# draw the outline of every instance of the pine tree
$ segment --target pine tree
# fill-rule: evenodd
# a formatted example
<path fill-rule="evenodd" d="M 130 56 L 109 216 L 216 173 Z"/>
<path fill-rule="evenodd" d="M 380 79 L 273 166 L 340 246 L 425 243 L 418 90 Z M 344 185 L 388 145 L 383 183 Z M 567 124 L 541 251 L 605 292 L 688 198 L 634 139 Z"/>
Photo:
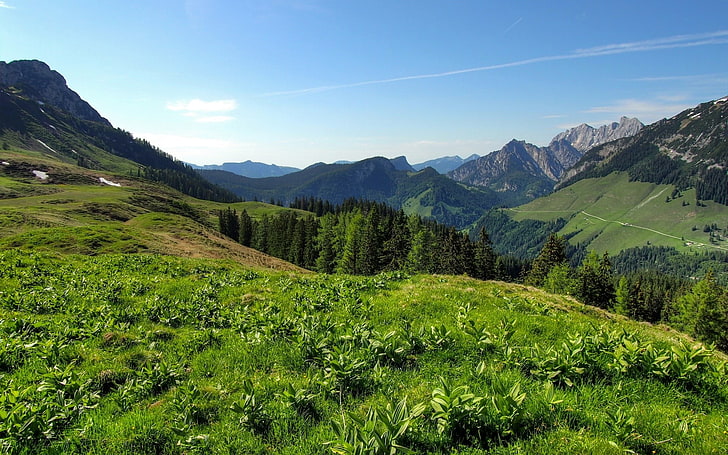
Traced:
<path fill-rule="evenodd" d="M 479 238 L 474 247 L 474 258 L 473 277 L 483 280 L 488 280 L 495 279 L 496 275 L 496 264 L 497 256 L 494 251 L 489 237 L 484 226 L 482 227 L 479 234 Z"/>
<path fill-rule="evenodd" d="M 728 350 L 728 292 L 718 284 L 711 269 L 707 272 L 704 278 L 696 284 L 691 291 L 678 300 L 678 314 L 675 319 L 683 329 L 700 340 L 710 343 L 715 343 L 718 348 L 724 350 Z"/>
<path fill-rule="evenodd" d="M 253 233 L 253 222 L 245 209 L 244 208 L 240 215 L 240 219 L 239 223 L 240 227 L 239 234 L 239 241 L 242 245 L 250 247 Z"/>
<path fill-rule="evenodd" d="M 532 265 L 532 267 L 525 280 L 526 284 L 537 286 L 541 286 L 553 267 L 559 265 L 566 264 L 565 243 L 564 239 L 553 233 L 551 233 Z"/>
<path fill-rule="evenodd" d="M 578 270 L 578 285 L 577 296 L 584 303 L 602 308 L 609 308 L 614 299 L 615 293 L 613 282 L 612 265 L 606 252 L 601 259 L 595 252 L 591 252 L 584 260 L 581 266 Z"/>

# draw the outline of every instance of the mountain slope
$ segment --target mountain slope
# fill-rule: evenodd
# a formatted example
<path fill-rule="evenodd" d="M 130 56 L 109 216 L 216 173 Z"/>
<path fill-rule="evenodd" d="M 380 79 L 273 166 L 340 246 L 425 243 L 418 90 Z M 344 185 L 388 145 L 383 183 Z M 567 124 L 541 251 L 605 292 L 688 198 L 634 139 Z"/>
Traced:
<path fill-rule="evenodd" d="M 46 63 L 35 60 L 21 60 L 8 63 L 0 61 L 0 86 L 12 87 L 21 92 L 33 100 L 43 104 L 50 104 L 63 110 L 80 119 L 101 123 L 107 126 L 112 125 L 75 92 L 68 87 L 65 80 L 61 74 L 50 69 Z"/>
<path fill-rule="evenodd" d="M 298 197 L 314 197 L 338 204 L 349 198 L 363 199 L 387 203 L 396 208 L 402 208 L 408 213 L 414 213 L 462 228 L 467 226 L 481 216 L 484 211 L 501 203 L 493 190 L 476 188 L 458 183 L 429 168 L 419 172 L 408 172 L 402 162 L 376 157 L 349 164 L 320 164 L 311 166 L 301 171 L 279 177 L 252 179 L 221 171 L 198 171 L 208 180 L 229 190 L 246 200 L 279 201 L 286 205 Z"/>
<path fill-rule="evenodd" d="M 6 149 L 12 146 L 26 150 L 34 150 L 70 163 L 91 169 L 104 170 L 141 176 L 168 184 L 177 189 L 195 197 L 223 201 L 237 201 L 234 195 L 205 181 L 189 166 L 163 152 L 146 141 L 134 138 L 129 132 L 113 127 L 74 92 L 67 87 L 62 76 L 51 70 L 41 61 L 3 63 L 4 79 L 6 85 L 0 82 L 0 140 Z"/>
<path fill-rule="evenodd" d="M 0 250 L 1 283 L 0 328 L 3 337 L 1 402 L 0 439 L 17 453 L 49 454 L 141 454 L 232 453 L 315 455 L 342 447 L 341 453 L 413 453 L 479 455 L 499 453 L 616 455 L 626 453 L 700 454 L 727 453 L 728 439 L 725 429 L 728 395 L 723 354 L 662 326 L 641 324 L 534 288 L 499 282 L 483 282 L 460 276 L 384 274 L 373 277 L 287 273 L 253 270 L 229 262 L 140 255 L 64 256 Z"/>
<path fill-rule="evenodd" d="M 293 265 L 245 247 L 218 233 L 217 212 L 230 206 L 240 211 L 247 208 L 252 215 L 261 210 L 256 203 L 225 204 L 190 198 L 164 185 L 127 175 L 83 168 L 42 153 L 14 150 L 0 150 L 0 249 L 17 248 L 39 251 L 94 255 L 108 253 L 153 253 L 186 257 L 225 258 L 248 266 L 288 270 L 302 270 Z M 270 211 L 282 209 L 271 206 Z"/>
<path fill-rule="evenodd" d="M 624 117 L 619 122 L 597 128 L 583 124 L 559 134 L 545 147 L 540 147 L 521 141 L 513 140 L 497 151 L 465 164 L 447 174 L 454 180 L 472 185 L 484 186 L 499 192 L 502 199 L 510 205 L 517 205 L 549 193 L 568 168 L 577 162 L 587 149 L 601 143 L 634 134 L 643 126 L 638 120 Z"/>
<path fill-rule="evenodd" d="M 599 146 L 587 152 L 577 164 L 566 173 L 559 186 L 563 187 L 586 178 L 602 177 L 616 171 L 627 172 L 631 180 L 661 184 L 673 184 L 682 189 L 694 187 L 697 191 L 697 198 L 716 201 L 722 204 L 728 204 L 728 178 L 725 171 L 728 167 L 728 97 L 700 104 L 694 108 L 686 110 L 668 119 L 664 119 L 646 127 L 638 135 Z"/>
<path fill-rule="evenodd" d="M 504 225 L 515 232 L 515 228 L 501 218 L 536 226 L 549 222 L 559 234 L 568 237 L 570 245 L 615 255 L 627 249 L 647 247 L 668 247 L 680 252 L 728 251 L 728 207 L 726 199 L 728 159 L 728 97 L 703 104 L 645 127 L 633 137 L 624 138 L 593 148 L 567 173 L 567 177 L 552 194 L 511 209 L 490 214 L 479 223 L 493 231 L 492 238 L 502 240 L 505 245 L 520 245 L 523 241 L 499 230 Z"/>

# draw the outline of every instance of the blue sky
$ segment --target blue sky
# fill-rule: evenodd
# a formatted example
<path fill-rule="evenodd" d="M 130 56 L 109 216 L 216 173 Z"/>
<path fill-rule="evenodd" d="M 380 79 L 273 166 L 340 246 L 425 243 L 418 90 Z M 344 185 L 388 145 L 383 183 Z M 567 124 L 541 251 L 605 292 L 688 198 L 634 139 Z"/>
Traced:
<path fill-rule="evenodd" d="M 146 139 L 179 159 L 200 165 L 249 160 L 301 167 L 317 162 L 361 159 L 372 156 L 406 156 L 411 164 L 446 155 L 488 154 L 515 137 L 542 146 L 564 129 L 584 122 L 596 126 L 632 115 L 648 124 L 697 104 L 728 95 L 728 1 L 579 1 L 361 0 L 126 0 L 0 0 L 0 60 L 40 59 L 62 74 L 75 90 L 113 124 Z"/>

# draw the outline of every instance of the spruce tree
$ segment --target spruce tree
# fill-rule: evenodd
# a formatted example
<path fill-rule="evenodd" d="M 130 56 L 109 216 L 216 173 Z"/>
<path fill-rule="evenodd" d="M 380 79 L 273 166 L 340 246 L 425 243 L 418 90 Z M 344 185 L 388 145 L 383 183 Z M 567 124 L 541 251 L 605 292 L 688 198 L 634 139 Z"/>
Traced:
<path fill-rule="evenodd" d="M 615 297 L 615 291 L 613 283 L 612 265 L 606 252 L 601 259 L 595 252 L 590 252 L 578 270 L 578 284 L 577 297 L 584 303 L 606 309 L 610 307 Z"/>
<path fill-rule="evenodd" d="M 701 340 L 710 343 L 715 343 L 718 348 L 724 350 L 728 350 L 728 293 L 717 282 L 711 269 L 700 282 L 695 284 L 690 292 L 678 300 L 678 313 L 676 320 L 682 329 Z"/>
<path fill-rule="evenodd" d="M 525 281 L 528 285 L 541 286 L 548 275 L 550 271 L 554 266 L 566 264 L 565 243 L 564 239 L 553 233 L 551 233 L 541 250 L 539 254 L 534 261 Z"/>
<path fill-rule="evenodd" d="M 474 246 L 474 257 L 473 276 L 478 279 L 487 280 L 495 279 L 496 275 L 496 264 L 497 256 L 494 251 L 489 237 L 484 226 L 480 231 L 478 240 Z"/>
<path fill-rule="evenodd" d="M 320 219 L 320 227 L 315 239 L 316 246 L 319 253 L 315 261 L 316 270 L 323 273 L 333 273 L 336 265 L 336 232 L 335 227 L 337 223 L 337 217 L 332 213 L 328 213 Z"/>
<path fill-rule="evenodd" d="M 239 224 L 240 228 L 239 233 L 239 241 L 242 245 L 250 247 L 252 238 L 253 230 L 253 222 L 245 209 L 244 208 L 240 215 L 240 219 Z"/>

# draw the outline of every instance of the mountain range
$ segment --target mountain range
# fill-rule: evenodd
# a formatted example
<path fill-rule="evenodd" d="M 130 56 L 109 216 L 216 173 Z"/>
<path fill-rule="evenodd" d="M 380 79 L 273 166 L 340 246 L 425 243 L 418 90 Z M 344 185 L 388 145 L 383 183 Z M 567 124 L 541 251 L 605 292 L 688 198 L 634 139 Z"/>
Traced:
<path fill-rule="evenodd" d="M 194 169 L 205 170 L 222 170 L 246 177 L 253 178 L 259 178 L 276 177 L 300 171 L 301 169 L 288 166 L 280 166 L 247 160 L 243 162 L 226 162 L 222 164 L 200 165 L 189 163 Z M 459 167 L 463 164 L 478 158 L 480 155 L 474 154 L 464 159 L 458 156 L 449 156 L 437 158 L 420 163 L 410 165 L 405 157 L 399 157 L 392 160 L 396 167 L 401 167 L 401 170 L 419 171 L 429 167 L 431 167 L 441 174 L 445 174 Z M 332 164 L 351 164 L 354 162 L 348 161 L 338 161 Z"/>
<path fill-rule="evenodd" d="M 492 190 L 459 183 L 429 167 L 417 172 L 409 165 L 404 157 L 389 159 L 382 157 L 374 157 L 357 162 L 346 164 L 315 164 L 300 171 L 277 177 L 254 179 L 219 170 L 198 170 L 200 174 L 211 182 L 229 190 L 245 200 L 270 201 L 287 205 L 297 198 L 316 198 L 339 204 L 350 198 L 384 202 L 396 208 L 401 208 L 410 213 L 432 218 L 442 223 L 464 228 L 476 221 L 483 212 L 501 203 L 498 195 Z"/>
<path fill-rule="evenodd" d="M 354 163 L 318 164 L 280 176 L 251 179 L 222 170 L 197 170 L 123 130 L 114 127 L 67 85 L 63 77 L 40 61 L 19 61 L 10 63 L 0 62 L 0 140 L 4 147 L 35 151 L 90 170 L 101 170 L 133 178 L 144 178 L 169 185 L 193 197 L 228 202 L 243 199 L 286 203 L 300 197 L 317 198 L 337 204 L 349 198 L 370 199 L 459 228 L 477 230 L 483 223 L 483 215 L 494 207 L 515 206 L 529 201 L 538 202 L 538 211 L 529 206 L 506 213 L 514 220 L 556 221 L 558 217 L 531 216 L 537 212 L 564 213 L 564 218 L 552 227 L 586 245 L 602 234 L 576 224 L 576 214 L 584 212 L 610 219 L 589 211 L 594 201 L 571 202 L 563 195 L 577 188 L 582 196 L 593 194 L 593 199 L 603 201 L 611 193 L 624 212 L 610 214 L 621 223 L 632 223 L 622 214 L 640 211 L 640 223 L 650 219 L 650 210 L 661 211 L 656 202 L 670 203 L 681 199 L 681 208 L 668 212 L 681 220 L 662 222 L 666 233 L 674 224 L 680 231 L 669 235 L 679 239 L 707 224 L 711 237 L 705 241 L 722 242 L 714 227 L 726 225 L 719 208 L 728 205 L 728 113 L 728 97 L 710 101 L 645 127 L 638 120 L 625 118 L 597 129 L 585 124 L 560 133 L 545 148 L 514 139 L 499 150 L 481 157 L 473 156 L 445 176 L 431 166 L 410 165 L 404 156 L 393 159 L 374 157 Z M 458 163 L 460 157 L 444 157 L 439 163 Z M 640 242 L 658 242 L 653 238 L 631 235 Z M 604 241 L 601 245 L 610 250 L 622 244 Z M 640 189 L 632 183 L 650 184 Z M 632 198 L 641 191 L 645 198 Z"/>
<path fill-rule="evenodd" d="M 634 136 L 644 125 L 636 118 L 622 117 L 619 123 L 615 122 L 598 128 L 583 124 L 565 131 L 554 137 L 548 146 L 541 147 L 522 141 L 512 140 L 499 150 L 464 164 L 456 169 L 449 172 L 448 176 L 460 182 L 489 188 L 501 194 L 503 201 L 509 205 L 517 205 L 550 193 L 568 169 L 577 162 L 586 151 L 598 145 L 624 137 Z"/>

